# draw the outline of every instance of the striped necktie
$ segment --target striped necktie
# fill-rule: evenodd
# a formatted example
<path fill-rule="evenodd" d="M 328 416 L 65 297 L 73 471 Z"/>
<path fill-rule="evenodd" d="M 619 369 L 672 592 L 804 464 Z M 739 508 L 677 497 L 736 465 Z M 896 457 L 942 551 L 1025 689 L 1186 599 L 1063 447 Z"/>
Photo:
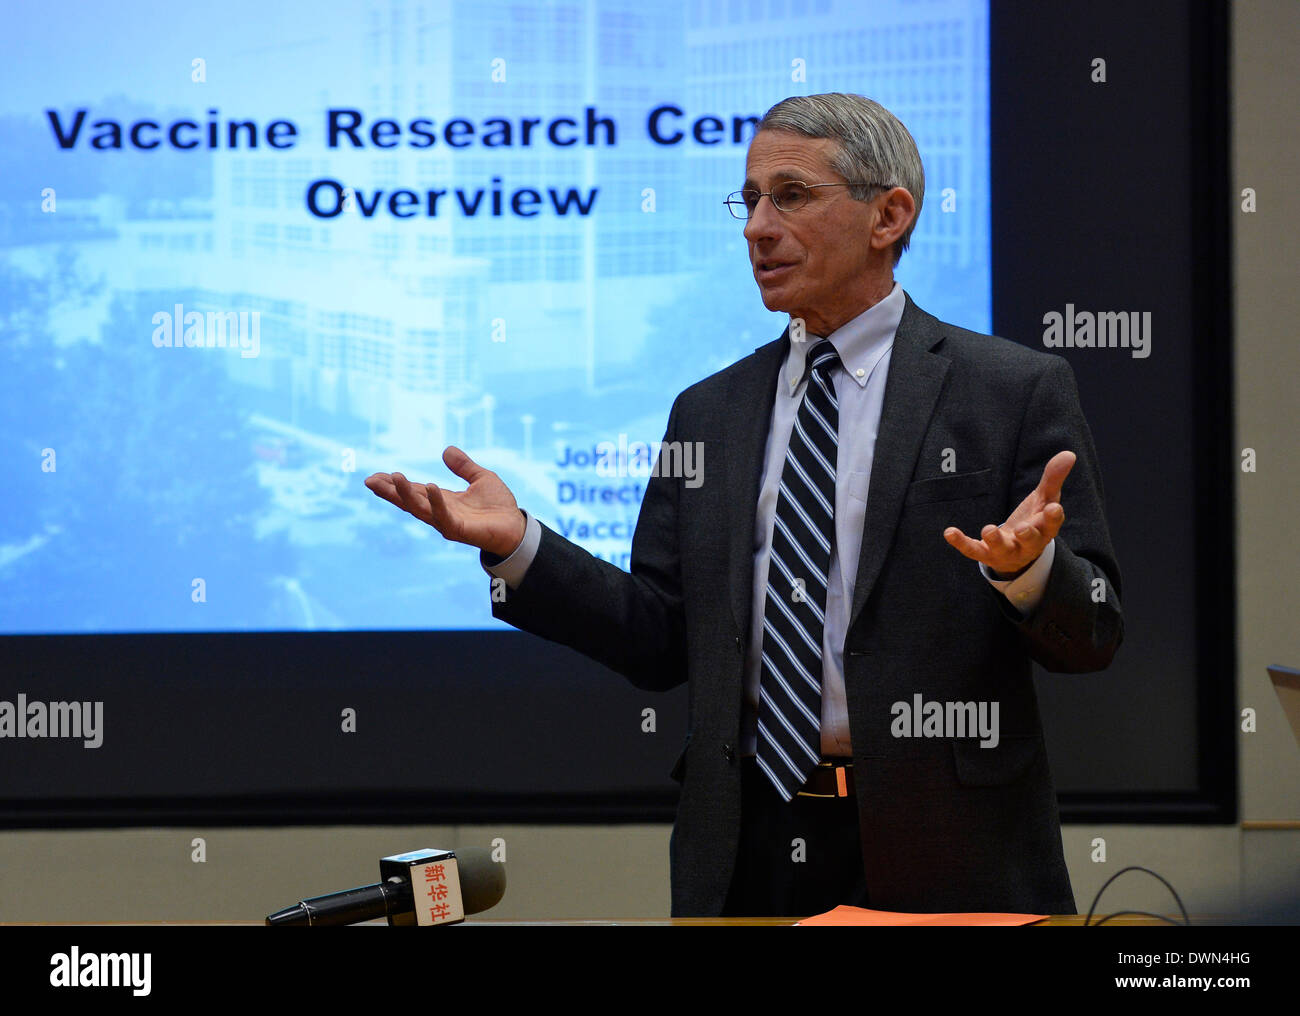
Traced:
<path fill-rule="evenodd" d="M 806 374 L 811 373 L 794 423 L 785 458 L 774 519 L 763 622 L 757 762 L 787 802 L 801 789 L 811 771 L 820 761 L 821 694 L 824 617 L 831 550 L 834 539 L 835 482 L 838 439 L 838 405 L 832 376 L 841 362 L 832 343 L 822 339 L 808 352 Z"/>

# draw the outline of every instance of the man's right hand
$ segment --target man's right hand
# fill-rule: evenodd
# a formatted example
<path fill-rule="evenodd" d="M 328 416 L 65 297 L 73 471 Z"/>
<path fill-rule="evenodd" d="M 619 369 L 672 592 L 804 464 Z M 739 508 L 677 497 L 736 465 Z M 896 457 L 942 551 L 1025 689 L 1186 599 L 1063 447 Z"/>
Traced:
<path fill-rule="evenodd" d="M 508 557 L 522 542 L 526 526 L 524 518 L 512 493 L 495 473 L 481 467 L 454 445 L 444 450 L 443 461 L 452 472 L 470 483 L 465 491 L 458 492 L 442 489 L 434 484 L 411 483 L 402 473 L 374 473 L 364 481 L 372 492 L 433 527 L 446 539 L 471 545 L 502 557 Z"/>

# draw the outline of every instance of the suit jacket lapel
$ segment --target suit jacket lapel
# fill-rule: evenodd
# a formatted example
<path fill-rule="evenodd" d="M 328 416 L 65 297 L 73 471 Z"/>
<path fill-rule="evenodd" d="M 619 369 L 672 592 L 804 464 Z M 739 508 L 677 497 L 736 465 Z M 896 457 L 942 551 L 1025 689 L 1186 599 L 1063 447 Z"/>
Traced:
<path fill-rule="evenodd" d="M 905 293 L 905 307 L 894 340 L 869 485 L 867 507 L 849 625 L 851 632 L 873 587 L 894 538 L 903 501 L 951 361 L 930 351 L 943 337 L 940 321 L 916 307 Z"/>
<path fill-rule="evenodd" d="M 754 536 L 758 494 L 778 372 L 788 350 L 788 327 L 779 339 L 755 350 L 755 354 L 741 362 L 731 378 L 726 395 L 724 435 L 725 485 L 728 501 L 729 565 L 731 605 L 739 632 L 748 633 L 752 614 Z"/>

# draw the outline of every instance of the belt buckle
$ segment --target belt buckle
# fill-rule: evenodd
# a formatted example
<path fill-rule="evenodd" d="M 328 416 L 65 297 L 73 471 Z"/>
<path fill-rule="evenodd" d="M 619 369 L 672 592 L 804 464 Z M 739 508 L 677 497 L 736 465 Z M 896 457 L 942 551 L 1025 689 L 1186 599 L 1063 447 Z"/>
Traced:
<path fill-rule="evenodd" d="M 820 762 L 816 768 L 834 768 L 836 781 L 836 794 L 820 794 L 801 790 L 797 792 L 797 796 L 803 796 L 813 798 L 829 799 L 844 798 L 848 797 L 847 782 L 847 772 L 851 767 L 851 763 L 844 765 L 839 765 L 829 762 Z"/>

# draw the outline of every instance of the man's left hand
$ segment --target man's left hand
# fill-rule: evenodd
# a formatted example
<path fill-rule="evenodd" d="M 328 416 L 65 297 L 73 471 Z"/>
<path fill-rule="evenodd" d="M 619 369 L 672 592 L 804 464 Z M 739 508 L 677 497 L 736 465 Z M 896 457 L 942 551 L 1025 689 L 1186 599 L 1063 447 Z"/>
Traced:
<path fill-rule="evenodd" d="M 955 526 L 944 530 L 944 538 L 964 556 L 987 565 L 991 570 L 1004 575 L 1021 571 L 1036 560 L 1058 533 L 1065 518 L 1064 509 L 1059 502 L 1062 485 L 1077 459 L 1072 451 L 1061 451 L 1046 464 L 1039 483 L 1000 527 L 990 524 L 983 528 L 980 540 L 971 539 Z"/>

